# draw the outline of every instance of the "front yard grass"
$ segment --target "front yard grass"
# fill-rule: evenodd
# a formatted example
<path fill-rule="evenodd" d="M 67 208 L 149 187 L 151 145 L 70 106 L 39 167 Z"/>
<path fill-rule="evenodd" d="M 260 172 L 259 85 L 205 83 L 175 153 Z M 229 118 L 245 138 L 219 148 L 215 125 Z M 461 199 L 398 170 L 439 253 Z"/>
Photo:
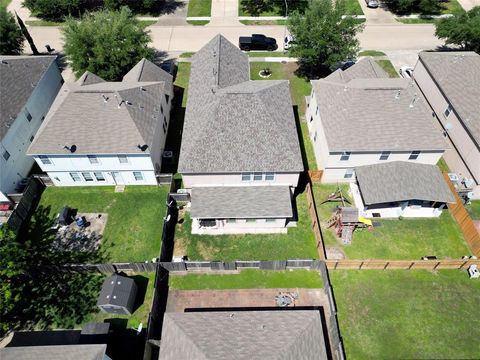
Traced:
<path fill-rule="evenodd" d="M 178 275 L 171 275 L 169 279 L 169 287 L 173 289 L 182 290 L 221 289 L 241 289 L 264 288 L 319 288 L 323 287 L 322 278 L 318 272 L 300 269 L 299 270 L 274 271 L 268 270 L 244 269 L 238 274 L 216 275 L 200 274 Z"/>
<path fill-rule="evenodd" d="M 364 15 L 363 11 L 359 3 L 359 1 L 364 1 L 362 0 L 346 0 L 345 2 L 345 6 L 346 8 L 345 15 Z"/>
<path fill-rule="evenodd" d="M 358 56 L 370 56 L 375 57 L 386 56 L 386 54 L 384 52 L 375 50 L 364 50 L 359 53 Z"/>
<path fill-rule="evenodd" d="M 385 70 L 390 77 L 393 78 L 398 78 L 399 76 L 399 75 L 393 65 L 390 60 L 376 60 L 377 64 L 381 66 L 383 70 Z"/>
<path fill-rule="evenodd" d="M 449 258 L 458 259 L 465 255 L 469 255 L 470 251 L 465 241 L 461 230 L 448 210 L 444 210 L 440 218 L 390 219 L 374 219 L 374 229 L 370 231 L 366 229 L 357 229 L 354 233 L 352 243 L 344 246 L 335 234 L 333 228 L 327 230 L 326 223 L 337 206 L 341 206 L 341 202 L 329 202 L 319 205 L 328 195 L 336 190 L 336 184 L 314 184 L 313 189 L 319 220 L 321 224 L 324 241 L 327 247 L 335 247 L 343 251 L 347 258 L 354 259 L 418 259 L 427 255 L 433 255 L 439 258 Z M 348 185 L 343 183 L 341 187 L 344 195 L 348 194 Z"/>
<path fill-rule="evenodd" d="M 148 273 L 134 273 L 127 275 L 134 279 L 138 289 L 135 310 L 131 316 L 110 314 L 105 313 L 99 310 L 97 313 L 92 314 L 91 318 L 85 322 L 107 322 L 112 321 L 114 322 L 119 319 L 127 319 L 127 328 L 138 328 L 141 322 L 144 328 L 146 328 L 151 305 L 153 300 L 154 290 L 155 272 Z"/>
<path fill-rule="evenodd" d="M 312 231 L 307 207 L 306 192 L 296 196 L 296 202 L 299 220 L 296 227 L 288 228 L 288 234 L 252 234 L 230 235 L 199 235 L 191 234 L 191 227 L 192 223 L 189 212 L 185 211 L 179 218 L 183 218 L 183 222 L 176 225 L 175 236 L 175 255 L 187 255 L 190 260 L 222 260 L 226 261 L 241 260 L 268 260 L 291 259 L 318 259 L 318 253 L 316 249 L 314 235 Z"/>
<path fill-rule="evenodd" d="M 114 193 L 114 187 L 49 187 L 44 191 L 37 210 L 48 207 L 51 218 L 55 218 L 65 205 L 76 209 L 82 213 L 107 213 L 108 217 L 100 249 L 104 251 L 107 259 L 113 262 L 130 262 L 150 260 L 159 255 L 164 214 L 166 210 L 165 203 L 169 189 L 167 186 L 127 186 L 124 193 Z"/>
<path fill-rule="evenodd" d="M 188 10 L 187 17 L 207 17 L 211 15 L 211 0 L 190 0 L 188 4 Z"/>
<path fill-rule="evenodd" d="M 434 273 L 421 270 L 406 271 L 402 270 L 336 270 L 329 273 L 337 306 L 340 331 L 344 344 L 347 359 L 467 359 L 480 358 L 480 313 L 477 309 L 480 296 L 480 282 L 469 279 L 465 271 L 453 270 L 442 270 Z"/>

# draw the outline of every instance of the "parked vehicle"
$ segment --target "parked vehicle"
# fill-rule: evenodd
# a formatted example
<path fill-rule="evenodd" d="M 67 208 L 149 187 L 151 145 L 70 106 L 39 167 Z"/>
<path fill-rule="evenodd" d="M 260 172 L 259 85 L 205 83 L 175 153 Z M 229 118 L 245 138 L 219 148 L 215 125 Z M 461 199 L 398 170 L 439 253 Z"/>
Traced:
<path fill-rule="evenodd" d="M 165 71 L 174 77 L 175 80 L 176 72 L 176 65 L 174 60 L 167 60 L 159 65 L 161 69 Z"/>
<path fill-rule="evenodd" d="M 379 6 L 379 1 L 377 0 L 365 0 L 367 5 L 367 7 L 372 8 L 378 8 Z"/>
<path fill-rule="evenodd" d="M 267 37 L 261 34 L 254 34 L 250 37 L 239 37 L 239 48 L 244 51 L 257 50 L 264 50 L 273 51 L 278 48 L 276 41 L 274 38 Z"/>
<path fill-rule="evenodd" d="M 287 35 L 284 39 L 284 50 L 289 50 L 291 47 L 294 41 L 294 39 L 292 35 Z"/>
<path fill-rule="evenodd" d="M 413 68 L 408 66 L 402 66 L 399 71 L 400 76 L 404 77 L 402 78 L 408 78 L 406 79 L 413 78 Z"/>

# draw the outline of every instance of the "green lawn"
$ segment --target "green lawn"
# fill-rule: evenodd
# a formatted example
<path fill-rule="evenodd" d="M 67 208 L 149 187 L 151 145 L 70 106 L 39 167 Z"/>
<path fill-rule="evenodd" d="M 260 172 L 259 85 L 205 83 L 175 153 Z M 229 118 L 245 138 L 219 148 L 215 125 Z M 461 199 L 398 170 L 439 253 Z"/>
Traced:
<path fill-rule="evenodd" d="M 442 5 L 444 8 L 442 12 L 442 14 L 452 14 L 464 11 L 464 10 L 460 3 L 456 0 L 448 0 L 450 1 L 443 3 L 442 1 Z"/>
<path fill-rule="evenodd" d="M 338 202 L 331 202 L 319 205 L 328 195 L 336 190 L 336 185 L 328 184 L 314 184 L 313 190 L 318 214 L 322 227 L 322 232 L 325 244 L 343 250 L 347 258 L 354 259 L 418 259 L 426 255 L 434 255 L 440 258 L 460 258 L 465 255 L 469 256 L 470 252 L 459 227 L 447 209 L 443 212 L 440 218 L 408 219 L 375 219 L 374 223 L 379 224 L 371 231 L 365 229 L 355 230 L 352 244 L 344 246 L 331 229 L 326 229 L 326 223 L 331 216 L 337 206 L 342 204 Z M 348 195 L 348 185 L 342 184 L 343 195 Z"/>
<path fill-rule="evenodd" d="M 191 234 L 191 220 L 189 212 L 185 212 L 183 216 L 184 222 L 177 225 L 175 235 L 175 253 L 187 255 L 190 260 L 222 260 L 226 261 L 241 260 L 267 260 L 290 259 L 311 259 L 318 258 L 318 253 L 316 249 L 314 235 L 311 229 L 310 220 L 307 209 L 306 193 L 302 193 L 296 197 L 297 208 L 299 216 L 299 220 L 296 227 L 288 228 L 288 234 L 255 234 L 233 235 L 197 235 Z"/>
<path fill-rule="evenodd" d="M 188 4 L 188 12 L 187 16 L 190 17 L 207 17 L 211 15 L 211 0 L 190 0 Z"/>
<path fill-rule="evenodd" d="M 10 5 L 11 0 L 0 0 L 0 6 L 7 7 L 8 7 L 9 3 Z"/>
<path fill-rule="evenodd" d="M 450 170 L 448 166 L 443 157 L 437 162 L 437 165 L 443 173 L 444 172 L 450 172 Z"/>
<path fill-rule="evenodd" d="M 277 51 L 272 52 L 258 51 L 250 51 L 245 53 L 250 57 L 289 57 L 289 53 L 287 51 L 286 53 Z"/>
<path fill-rule="evenodd" d="M 287 20 L 240 20 L 240 23 L 247 25 L 267 26 L 272 25 L 285 25 L 287 24 Z"/>
<path fill-rule="evenodd" d="M 240 289 L 263 288 L 321 288 L 323 285 L 321 276 L 318 272 L 305 270 L 298 270 L 276 271 L 249 269 L 243 269 L 239 274 L 217 275 L 200 274 L 178 275 L 171 275 L 169 279 L 169 285 L 171 289 L 186 290 L 215 289 Z"/>
<path fill-rule="evenodd" d="M 189 79 L 190 75 L 191 65 L 190 63 L 183 62 L 179 62 L 178 64 L 176 77 L 175 81 L 175 85 L 184 89 L 183 93 L 182 106 L 185 107 L 186 105 L 187 98 L 188 92 L 188 87 Z M 192 57 L 193 55 L 195 53 L 192 53 Z"/>
<path fill-rule="evenodd" d="M 209 23 L 211 21 L 207 20 L 187 20 L 187 23 L 191 25 L 198 26 L 203 26 Z"/>
<path fill-rule="evenodd" d="M 375 50 L 364 50 L 359 53 L 358 56 L 370 56 L 374 57 L 381 56 L 386 56 L 386 54 L 384 52 Z"/>
<path fill-rule="evenodd" d="M 470 205 L 466 205 L 466 208 L 470 215 L 472 219 L 476 220 L 480 220 L 480 200 L 474 200 L 473 202 L 472 200 Z"/>
<path fill-rule="evenodd" d="M 429 23 L 431 24 L 436 22 L 438 20 L 434 18 L 412 18 L 414 19 L 406 18 L 398 18 L 398 17 L 394 19 L 397 21 L 406 24 L 422 24 Z"/>
<path fill-rule="evenodd" d="M 345 15 L 364 15 L 363 11 L 359 3 L 359 1 L 364 1 L 362 0 L 346 0 L 345 2 L 346 10 Z"/>
<path fill-rule="evenodd" d="M 48 187 L 43 194 L 38 207 L 49 207 L 49 213 L 52 218 L 56 216 L 65 205 L 76 209 L 80 212 L 93 213 L 108 213 L 108 218 L 102 242 L 102 248 L 106 253 L 107 259 L 117 262 L 150 260 L 154 257 L 159 257 L 162 228 L 165 211 L 165 202 L 169 189 L 165 186 L 160 187 L 152 186 L 127 186 L 124 193 L 115 193 L 113 187 Z"/>
<path fill-rule="evenodd" d="M 185 52 L 183 53 L 178 57 L 183 58 L 191 58 L 194 54 L 195 56 L 195 52 Z"/>
<path fill-rule="evenodd" d="M 478 309 L 478 300 L 480 296 L 480 281 L 470 280 L 465 271 L 453 270 L 443 270 L 433 273 L 420 270 L 413 271 L 395 270 L 382 271 L 372 270 L 329 271 L 337 306 L 339 322 L 347 359 L 478 359 L 480 355 L 480 313 Z"/>
<path fill-rule="evenodd" d="M 377 64 L 379 64 L 387 73 L 391 78 L 398 78 L 399 76 L 399 75 L 393 65 L 390 61 L 391 60 L 376 60 Z"/>
<path fill-rule="evenodd" d="M 129 274 L 129 277 L 133 278 L 138 288 L 138 295 L 136 309 L 131 316 L 109 314 L 99 311 L 91 316 L 85 323 L 90 322 L 105 322 L 105 320 L 124 319 L 128 319 L 127 328 L 138 328 L 139 324 L 143 322 L 143 327 L 146 328 L 151 305 L 153 300 L 155 275 L 154 271 L 149 273 L 137 273 Z"/>

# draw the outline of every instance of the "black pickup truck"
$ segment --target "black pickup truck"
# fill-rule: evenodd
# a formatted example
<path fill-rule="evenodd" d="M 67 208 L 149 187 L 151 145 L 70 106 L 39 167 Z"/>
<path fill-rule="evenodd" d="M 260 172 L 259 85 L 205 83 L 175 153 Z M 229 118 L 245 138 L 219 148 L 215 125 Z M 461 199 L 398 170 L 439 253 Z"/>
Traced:
<path fill-rule="evenodd" d="M 265 50 L 272 51 L 277 49 L 277 44 L 274 38 L 267 37 L 261 34 L 254 34 L 250 37 L 239 37 L 239 48 L 244 51 L 255 50 Z"/>

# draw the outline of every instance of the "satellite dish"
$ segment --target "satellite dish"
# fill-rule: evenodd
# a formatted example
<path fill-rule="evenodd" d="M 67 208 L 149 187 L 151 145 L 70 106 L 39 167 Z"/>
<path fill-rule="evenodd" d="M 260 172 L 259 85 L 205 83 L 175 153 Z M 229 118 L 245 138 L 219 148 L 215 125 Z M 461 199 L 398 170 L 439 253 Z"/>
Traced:
<path fill-rule="evenodd" d="M 445 125 L 445 129 L 448 130 L 452 129 L 453 128 L 453 124 L 449 123 L 446 123 Z"/>
<path fill-rule="evenodd" d="M 474 195 L 474 193 L 472 192 L 468 192 L 466 196 L 467 196 L 468 199 L 472 199 Z"/>

